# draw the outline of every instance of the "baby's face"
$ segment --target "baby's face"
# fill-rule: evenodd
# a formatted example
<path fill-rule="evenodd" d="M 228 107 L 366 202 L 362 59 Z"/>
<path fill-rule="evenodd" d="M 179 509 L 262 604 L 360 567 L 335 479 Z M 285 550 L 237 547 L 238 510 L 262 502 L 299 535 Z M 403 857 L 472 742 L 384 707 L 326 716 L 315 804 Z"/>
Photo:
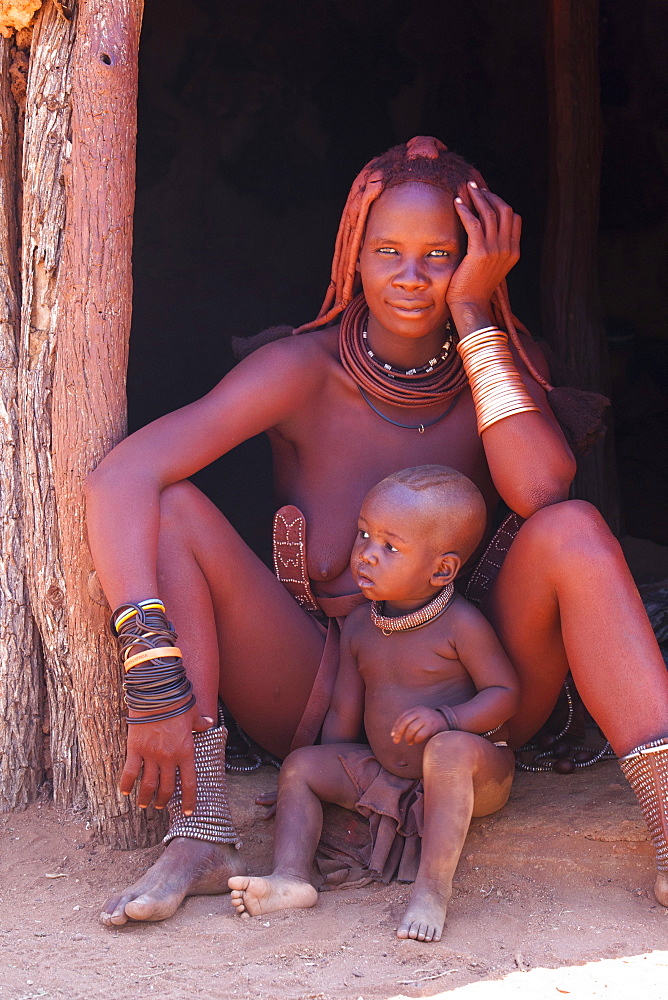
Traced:
<path fill-rule="evenodd" d="M 420 501 L 404 490 L 393 490 L 365 498 L 358 522 L 358 531 L 351 558 L 351 569 L 357 585 L 370 600 L 398 602 L 423 601 L 434 596 L 435 591 L 432 576 L 438 567 L 441 550 L 436 548 L 433 529 L 433 516 L 426 516 L 420 508 Z"/>

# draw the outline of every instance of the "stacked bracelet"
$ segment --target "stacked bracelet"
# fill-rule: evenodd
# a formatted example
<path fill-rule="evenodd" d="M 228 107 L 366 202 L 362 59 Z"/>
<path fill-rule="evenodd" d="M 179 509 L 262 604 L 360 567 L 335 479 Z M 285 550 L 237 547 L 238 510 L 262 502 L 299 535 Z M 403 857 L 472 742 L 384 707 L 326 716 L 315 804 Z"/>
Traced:
<path fill-rule="evenodd" d="M 479 434 L 498 421 L 519 413 L 539 410 L 526 388 L 515 366 L 508 344 L 508 335 L 496 327 L 492 326 L 473 332 L 459 342 L 458 348 L 469 382 L 475 406 Z"/>
<path fill-rule="evenodd" d="M 192 685 L 186 674 L 180 650 L 176 644 L 177 636 L 167 618 L 164 605 L 157 599 L 149 599 L 135 604 L 125 604 L 115 610 L 111 619 L 111 630 L 118 640 L 124 673 L 123 686 L 126 703 L 129 709 L 142 712 L 149 711 L 155 713 L 148 717 L 126 718 L 127 724 L 141 724 L 159 722 L 187 712 L 195 703 Z"/>

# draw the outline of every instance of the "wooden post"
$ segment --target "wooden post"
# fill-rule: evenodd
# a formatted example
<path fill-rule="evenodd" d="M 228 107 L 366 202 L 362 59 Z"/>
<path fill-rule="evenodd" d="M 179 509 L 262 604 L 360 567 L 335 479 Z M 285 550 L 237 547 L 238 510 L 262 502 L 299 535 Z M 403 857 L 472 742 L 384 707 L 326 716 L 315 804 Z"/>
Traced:
<path fill-rule="evenodd" d="M 547 60 L 550 118 L 550 175 L 548 213 L 543 256 L 542 289 L 545 332 L 558 357 L 576 373 L 582 387 L 606 393 L 609 384 L 607 349 L 599 308 L 597 274 L 597 246 L 601 153 L 601 124 L 598 63 L 598 0 L 551 0 L 547 39 Z M 611 440 L 599 444 L 580 464 L 575 486 L 576 494 L 600 507 L 614 531 L 619 529 L 619 518 L 614 457 Z"/>
<path fill-rule="evenodd" d="M 63 609 L 64 595 L 52 469 L 52 385 L 54 358 L 58 347 L 58 271 L 61 259 L 65 204 L 62 176 L 70 129 L 70 61 L 75 26 L 62 17 L 52 2 L 43 5 L 34 28 L 28 77 L 23 160 L 22 316 L 19 355 L 19 398 L 21 429 L 21 455 L 24 507 L 23 515 L 26 568 L 32 610 L 41 636 L 55 802 L 61 805 L 84 807 L 85 793 L 78 760 L 78 746 L 68 651 L 67 623 Z"/>
<path fill-rule="evenodd" d="M 0 703 L 0 812 L 24 807 L 34 799 L 43 776 L 40 706 L 40 665 L 36 648 L 36 637 L 29 609 L 25 576 L 21 512 L 21 480 L 19 454 L 17 347 L 20 313 L 19 303 L 17 202 L 19 186 L 18 182 L 17 109 L 10 88 L 11 40 L 0 37 L 0 469 L 0 548 Z"/>
<path fill-rule="evenodd" d="M 58 326 L 58 345 L 53 384 L 52 421 L 54 482 L 64 580 L 69 649 L 80 753 L 93 826 L 104 840 L 127 847 L 146 841 L 146 819 L 117 789 L 125 751 L 117 654 L 108 631 L 108 609 L 98 590 L 86 538 L 83 488 L 85 477 L 126 433 L 126 375 L 132 299 L 132 228 L 134 207 L 138 49 L 143 0 L 86 0 L 80 4 L 72 61 L 72 148 L 65 176 L 66 219 L 63 260 L 59 276 L 59 299 L 62 310 Z M 163 821 L 160 817 L 153 821 L 154 832 Z"/>
<path fill-rule="evenodd" d="M 50 718 L 55 801 L 62 806 L 87 807 L 97 834 L 106 842 L 126 848 L 153 842 L 164 820 L 148 818 L 116 791 L 125 752 L 117 658 L 108 633 L 108 610 L 96 581 L 86 539 L 83 493 L 84 478 L 126 431 L 125 379 L 131 308 L 131 260 L 139 32 L 142 13 L 142 0 L 80 0 L 74 17 L 60 4 L 47 0 L 39 13 L 34 31 L 28 86 L 23 179 L 24 191 L 20 384 L 26 561 L 32 604 L 42 641 Z"/>

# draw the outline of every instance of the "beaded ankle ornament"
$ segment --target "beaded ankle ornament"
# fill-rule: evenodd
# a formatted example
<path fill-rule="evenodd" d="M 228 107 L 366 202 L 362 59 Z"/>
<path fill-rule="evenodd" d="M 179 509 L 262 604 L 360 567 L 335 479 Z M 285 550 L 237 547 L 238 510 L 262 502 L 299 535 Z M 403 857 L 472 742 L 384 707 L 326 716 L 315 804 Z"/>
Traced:
<path fill-rule="evenodd" d="M 182 810 L 182 794 L 180 773 L 177 769 L 175 790 L 168 804 L 170 828 L 163 841 L 166 845 L 175 837 L 181 837 L 233 845 L 239 849 L 241 842 L 231 817 L 225 785 L 225 751 L 227 732 L 222 715 L 219 715 L 218 725 L 204 732 L 193 734 L 195 768 L 197 780 L 196 808 L 191 815 L 185 815 Z"/>
<path fill-rule="evenodd" d="M 657 869 L 661 873 L 668 873 L 668 738 L 660 738 L 639 746 L 619 760 L 620 766 L 638 800 L 655 849 Z"/>

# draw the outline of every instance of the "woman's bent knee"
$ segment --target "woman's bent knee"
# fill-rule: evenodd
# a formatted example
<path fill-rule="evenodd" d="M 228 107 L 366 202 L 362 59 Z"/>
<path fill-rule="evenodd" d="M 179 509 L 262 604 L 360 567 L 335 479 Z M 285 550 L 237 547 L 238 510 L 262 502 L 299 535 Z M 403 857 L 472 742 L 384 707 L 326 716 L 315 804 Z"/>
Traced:
<path fill-rule="evenodd" d="M 548 565 L 560 560 L 568 562 L 572 560 L 617 558 L 621 557 L 621 549 L 600 513 L 592 504 L 581 500 L 569 500 L 543 508 L 526 521 L 520 530 L 519 537 L 524 545 L 532 545 L 535 549 L 537 558 L 546 560 Z"/>
<path fill-rule="evenodd" d="M 179 525 L 183 525 L 185 516 L 195 501 L 196 495 L 199 491 L 189 481 L 184 480 L 165 487 L 160 493 L 160 517 L 161 529 L 169 529 Z"/>
<path fill-rule="evenodd" d="M 221 531 L 236 534 L 228 521 L 210 499 L 188 480 L 182 480 L 164 488 L 160 495 L 160 531 L 163 536 L 183 538 L 189 538 L 194 545 L 208 538 L 218 537 Z"/>

